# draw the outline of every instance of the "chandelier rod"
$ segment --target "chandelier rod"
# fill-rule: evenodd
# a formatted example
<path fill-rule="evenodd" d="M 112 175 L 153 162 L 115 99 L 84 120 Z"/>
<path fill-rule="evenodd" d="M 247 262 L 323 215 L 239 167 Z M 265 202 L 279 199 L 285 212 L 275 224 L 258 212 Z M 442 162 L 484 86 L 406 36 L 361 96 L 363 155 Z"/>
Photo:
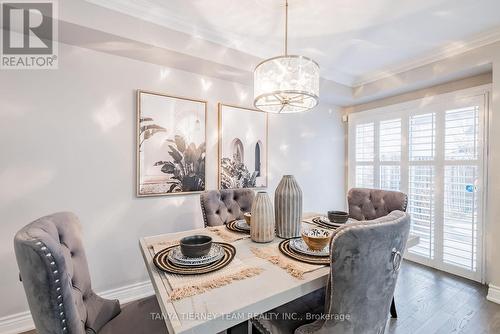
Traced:
<path fill-rule="evenodd" d="M 288 41 L 287 43 L 288 35 L 288 0 L 285 0 L 285 33 L 284 50 L 284 55 L 287 56 L 288 54 L 287 50 L 288 48 Z"/>

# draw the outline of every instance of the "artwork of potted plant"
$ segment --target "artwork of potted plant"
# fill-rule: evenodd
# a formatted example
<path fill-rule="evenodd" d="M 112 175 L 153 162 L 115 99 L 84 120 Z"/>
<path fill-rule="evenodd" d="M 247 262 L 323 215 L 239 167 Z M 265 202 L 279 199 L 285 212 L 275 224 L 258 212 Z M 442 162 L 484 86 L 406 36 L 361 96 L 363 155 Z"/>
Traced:
<path fill-rule="evenodd" d="M 138 163 L 137 180 L 137 196 L 153 196 L 205 191 L 205 159 L 206 153 L 205 134 L 206 102 L 170 96 L 152 92 L 138 91 L 138 120 L 137 159 Z"/>
<path fill-rule="evenodd" d="M 169 139 L 170 144 L 168 153 L 173 159 L 169 161 L 159 161 L 154 164 L 156 166 L 161 166 L 161 172 L 171 175 L 171 180 L 167 182 L 170 184 L 169 192 L 202 191 L 205 187 L 205 142 L 197 146 L 193 143 L 187 144 L 182 136 L 176 135 L 174 140 Z"/>

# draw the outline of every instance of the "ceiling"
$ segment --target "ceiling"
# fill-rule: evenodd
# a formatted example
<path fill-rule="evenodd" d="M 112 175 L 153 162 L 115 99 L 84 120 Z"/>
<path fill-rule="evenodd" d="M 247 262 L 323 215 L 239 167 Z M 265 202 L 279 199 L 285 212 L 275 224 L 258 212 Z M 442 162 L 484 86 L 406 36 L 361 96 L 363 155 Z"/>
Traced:
<path fill-rule="evenodd" d="M 490 43 L 500 39 L 500 0 L 331 0 L 327 1 L 313 0 L 289 0 L 289 53 L 300 54 L 313 58 L 320 64 L 322 77 L 349 86 L 356 86 L 379 79 L 383 76 L 429 63 L 447 55 Z M 123 0 L 88 0 L 93 3 L 200 38 L 262 58 L 278 55 L 283 52 L 284 9 L 282 0 Z"/>

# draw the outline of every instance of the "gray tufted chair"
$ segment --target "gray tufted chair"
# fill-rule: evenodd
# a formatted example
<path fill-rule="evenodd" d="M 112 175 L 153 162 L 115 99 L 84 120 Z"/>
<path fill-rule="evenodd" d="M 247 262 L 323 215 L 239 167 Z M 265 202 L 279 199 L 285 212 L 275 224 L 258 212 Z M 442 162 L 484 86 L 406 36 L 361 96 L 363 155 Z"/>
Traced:
<path fill-rule="evenodd" d="M 77 217 L 73 213 L 62 212 L 40 218 L 21 229 L 14 238 L 15 253 L 27 299 L 38 334 L 132 334 L 167 333 L 163 320 L 151 320 L 150 312 L 160 312 L 155 296 L 127 304 L 122 308 L 117 300 L 107 300 L 96 295 L 92 289 L 87 261 L 81 238 L 81 228 Z"/>
<path fill-rule="evenodd" d="M 395 210 L 406 211 L 408 199 L 406 194 L 398 191 L 389 191 L 377 189 L 355 188 L 351 188 L 348 193 L 349 217 L 358 220 L 372 220 L 386 215 Z"/>
<path fill-rule="evenodd" d="M 410 229 L 410 216 L 402 211 L 393 211 L 388 215 L 371 222 L 360 222 L 347 225 L 337 230 L 331 241 L 331 271 L 326 290 L 325 314 L 329 316 L 298 328 L 294 334 L 325 333 L 349 333 L 380 334 L 384 333 L 390 306 Z M 345 318 L 335 318 L 344 314 Z"/>
<path fill-rule="evenodd" d="M 250 212 L 255 195 L 254 191 L 250 189 L 223 189 L 219 190 L 214 190 L 205 192 L 200 195 L 200 200 L 205 226 L 216 226 L 225 224 L 236 219 L 243 219 L 243 214 L 246 212 Z"/>
<path fill-rule="evenodd" d="M 335 231 L 330 242 L 330 252 L 331 269 L 325 292 L 325 301 L 323 311 L 323 317 L 318 317 L 314 322 L 293 328 L 289 325 L 290 321 L 284 317 L 284 313 L 300 315 L 294 323 L 307 322 L 308 314 L 317 314 L 318 304 L 322 302 L 321 296 L 316 292 L 307 296 L 310 301 L 304 302 L 303 297 L 293 301 L 270 312 L 275 314 L 271 317 L 262 317 L 252 321 L 261 332 L 267 334 L 289 333 L 302 334 L 344 333 L 359 334 L 380 334 L 384 333 L 392 297 L 394 292 L 403 253 L 405 249 L 410 227 L 410 216 L 402 211 L 393 211 L 389 215 L 370 221 L 357 222 L 345 225 Z M 312 296 L 316 296 L 316 303 L 311 300 Z"/>
<path fill-rule="evenodd" d="M 408 198 L 405 193 L 397 191 L 390 191 L 377 189 L 357 188 L 352 188 L 348 193 L 349 217 L 361 221 L 379 218 L 385 216 L 391 212 L 397 210 L 405 212 L 407 208 Z M 397 312 L 395 302 L 393 298 L 390 311 L 393 318 L 397 318 Z"/>

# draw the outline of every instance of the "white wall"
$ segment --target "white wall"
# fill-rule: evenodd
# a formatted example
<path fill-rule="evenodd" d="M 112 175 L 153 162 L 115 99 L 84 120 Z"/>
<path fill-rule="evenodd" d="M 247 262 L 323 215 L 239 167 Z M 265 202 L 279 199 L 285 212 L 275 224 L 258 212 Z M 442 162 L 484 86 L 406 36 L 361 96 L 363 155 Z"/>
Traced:
<path fill-rule="evenodd" d="M 0 237 L 0 297 L 0 317 L 28 310 L 14 257 L 12 240 L 16 231 L 29 222 L 41 216 L 63 210 L 73 211 L 82 219 L 84 240 L 95 290 L 102 291 L 146 280 L 147 276 L 138 247 L 138 237 L 203 227 L 198 195 L 145 198 L 135 198 L 135 89 L 139 88 L 208 100 L 207 187 L 215 190 L 217 182 L 217 102 L 247 106 L 251 105 L 252 88 L 169 68 L 62 44 L 60 48 L 59 69 L 46 71 L 0 71 L 0 215 L 2 223 Z M 295 174 L 304 192 L 304 211 L 321 211 L 344 207 L 344 132 L 339 113 L 333 106 L 320 105 L 314 112 L 294 115 L 271 115 L 269 126 L 269 191 L 274 190 L 282 174 Z"/>

